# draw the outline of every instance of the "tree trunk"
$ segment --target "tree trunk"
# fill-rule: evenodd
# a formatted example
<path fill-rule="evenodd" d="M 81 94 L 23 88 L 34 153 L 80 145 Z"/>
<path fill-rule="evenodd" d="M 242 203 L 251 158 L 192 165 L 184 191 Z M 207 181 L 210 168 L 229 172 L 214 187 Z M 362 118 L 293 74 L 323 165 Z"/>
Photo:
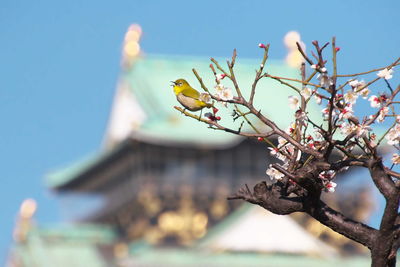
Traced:
<path fill-rule="evenodd" d="M 379 249 L 375 249 L 371 250 L 371 257 L 372 261 L 371 266 L 374 267 L 395 267 L 396 265 L 396 255 L 393 255 L 393 257 L 389 258 L 389 254 L 390 250 L 390 248 L 388 253 L 388 251 L 381 248 L 377 248 Z"/>

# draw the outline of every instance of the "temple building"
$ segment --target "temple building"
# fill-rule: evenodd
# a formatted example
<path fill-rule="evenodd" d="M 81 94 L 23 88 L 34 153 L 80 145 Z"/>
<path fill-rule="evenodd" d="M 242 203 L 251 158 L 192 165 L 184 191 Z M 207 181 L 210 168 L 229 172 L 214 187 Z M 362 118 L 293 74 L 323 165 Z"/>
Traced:
<path fill-rule="evenodd" d="M 145 265 L 135 265 L 135 255 L 149 245 L 159 247 L 193 247 L 213 249 L 232 250 L 215 240 L 225 240 L 219 235 L 211 238 L 208 232 L 234 213 L 243 208 L 241 201 L 227 201 L 226 197 L 245 184 L 253 185 L 260 181 L 269 179 L 264 172 L 273 160 L 265 143 L 208 128 L 204 123 L 185 116 L 173 108 L 178 104 L 170 86 L 171 79 L 186 78 L 193 87 L 201 89 L 191 69 L 196 69 L 207 86 L 213 91 L 214 78 L 209 66 L 209 59 L 185 56 L 145 55 L 140 50 L 139 41 L 141 33 L 140 27 L 135 25 L 130 27 L 125 37 L 121 71 L 106 133 L 100 152 L 74 164 L 48 175 L 46 181 L 48 187 L 58 195 L 62 206 L 75 222 L 72 227 L 47 230 L 32 226 L 32 233 L 25 233 L 19 244 L 36 244 L 42 252 L 61 247 L 54 257 L 61 261 L 72 261 L 66 250 L 72 253 L 74 241 L 80 244 L 93 266 L 160 266 L 144 261 Z M 294 94 L 289 88 L 271 79 L 264 79 L 259 82 L 254 105 L 285 130 L 290 123 L 294 113 L 288 106 L 288 96 Z M 287 218 L 292 221 L 275 219 L 274 228 L 282 224 L 293 228 L 299 238 L 304 237 L 317 254 L 322 254 L 318 247 L 325 247 L 331 256 L 339 253 L 317 235 L 312 235 L 307 227 L 306 218 Z M 238 58 L 235 68 L 238 81 L 244 95 L 248 95 L 259 63 L 257 60 Z M 267 60 L 266 71 L 278 76 L 299 77 L 299 70 L 280 60 Z M 231 109 L 220 106 L 221 124 L 237 129 L 241 122 L 233 120 Z M 11 262 L 17 266 L 37 266 L 25 265 L 23 256 L 26 246 L 16 246 Z M 310 116 L 320 116 L 319 107 L 311 105 Z M 89 266 L 70 263 L 73 265 L 36 265 L 41 266 Z M 263 126 L 255 120 L 253 124 L 261 130 Z M 269 252 L 291 253 L 283 249 Z M 334 234 L 326 232 L 333 240 L 337 238 Z M 299 60 L 296 56 L 291 55 L 292 60 Z M 302 254 L 301 248 L 294 254 Z M 238 250 L 252 251 L 243 248 Z"/>

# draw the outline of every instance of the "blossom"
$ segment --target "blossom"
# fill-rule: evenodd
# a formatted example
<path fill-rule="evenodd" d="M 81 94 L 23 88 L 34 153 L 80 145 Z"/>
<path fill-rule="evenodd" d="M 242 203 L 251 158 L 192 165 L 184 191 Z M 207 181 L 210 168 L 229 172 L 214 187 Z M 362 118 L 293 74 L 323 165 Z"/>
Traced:
<path fill-rule="evenodd" d="M 352 88 L 356 88 L 360 85 L 360 81 L 359 81 L 356 79 L 352 80 L 351 81 L 350 79 L 349 84 Z"/>
<path fill-rule="evenodd" d="M 295 118 L 300 121 L 304 123 L 302 124 L 307 124 L 303 121 L 308 118 L 307 117 L 307 116 L 305 112 L 300 109 L 298 109 L 295 113 Z"/>
<path fill-rule="evenodd" d="M 348 91 L 346 94 L 345 92 L 344 99 L 346 103 L 354 104 L 356 101 L 358 97 L 358 96 L 355 92 L 351 91 Z"/>
<path fill-rule="evenodd" d="M 382 103 L 384 103 L 388 100 L 388 96 L 384 93 L 383 93 L 378 96 L 374 95 L 372 95 L 368 100 L 368 101 L 372 102 L 370 103 L 371 107 L 377 108 L 381 107 Z"/>
<path fill-rule="evenodd" d="M 400 164 L 400 155 L 396 153 L 394 153 L 392 157 L 392 160 L 393 164 Z"/>
<path fill-rule="evenodd" d="M 228 87 L 223 86 L 222 84 L 219 84 L 216 86 L 215 87 L 217 94 L 218 97 L 222 99 L 220 100 L 227 101 L 231 100 L 233 99 L 233 95 L 232 90 Z"/>
<path fill-rule="evenodd" d="M 297 109 L 299 105 L 299 99 L 297 97 L 293 96 L 289 96 L 288 99 L 289 103 L 289 107 L 292 109 Z"/>
<path fill-rule="evenodd" d="M 291 155 L 293 155 L 295 151 L 295 147 L 285 139 L 281 137 L 278 137 L 278 147 L 280 151 L 284 151 L 288 154 Z M 287 160 L 286 156 L 284 159 L 280 159 L 283 161 L 287 161 Z M 293 129 L 294 132 L 294 128 L 289 128 L 292 129 Z"/>
<path fill-rule="evenodd" d="M 329 181 L 331 182 L 328 182 L 325 186 L 325 191 L 331 193 L 335 192 L 335 189 L 337 185 L 335 182 Z"/>
<path fill-rule="evenodd" d="M 370 104 L 372 108 L 380 107 L 380 103 L 379 98 L 375 95 L 373 95 L 367 100 L 371 102 Z"/>
<path fill-rule="evenodd" d="M 320 129 L 319 129 L 315 127 L 314 126 L 313 132 L 314 130 L 314 135 L 315 139 L 322 140 L 323 138 L 322 133 L 321 135 Z"/>
<path fill-rule="evenodd" d="M 327 171 L 323 171 L 319 174 L 319 178 L 323 179 L 324 180 L 329 180 L 329 181 L 333 179 L 336 174 L 337 173 L 333 170 L 329 170 Z"/>
<path fill-rule="evenodd" d="M 305 99 L 306 100 L 310 98 L 312 94 L 312 90 L 310 88 L 306 87 L 302 89 L 300 93 Z"/>
<path fill-rule="evenodd" d="M 318 96 L 320 95 L 316 95 L 314 96 L 317 104 L 320 105 L 322 101 L 322 97 Z"/>
<path fill-rule="evenodd" d="M 333 86 L 333 81 L 326 73 L 322 73 L 317 76 L 317 78 L 320 82 L 320 84 L 322 87 L 329 88 L 332 84 Z"/>
<path fill-rule="evenodd" d="M 217 81 L 220 81 L 226 77 L 226 74 L 217 74 L 216 77 Z"/>
<path fill-rule="evenodd" d="M 266 172 L 267 175 L 272 179 L 280 180 L 281 179 L 284 177 L 284 174 L 283 174 L 274 168 L 270 165 Z"/>
<path fill-rule="evenodd" d="M 294 132 L 296 128 L 296 123 L 292 122 L 288 127 L 285 132 L 290 135 L 292 135 Z M 286 143 L 287 143 L 286 139 L 285 142 Z"/>
<path fill-rule="evenodd" d="M 283 154 L 280 152 L 280 149 L 275 147 L 276 148 L 268 147 L 269 150 L 270 148 L 270 155 L 275 157 L 280 160 L 285 162 L 286 160 L 287 162 L 287 157 Z"/>
<path fill-rule="evenodd" d="M 377 73 L 377 76 L 381 78 L 384 78 L 386 80 L 391 79 L 393 76 L 392 77 L 393 69 L 394 68 L 390 69 L 386 68 L 382 70 Z"/>
<path fill-rule="evenodd" d="M 367 87 L 358 92 L 359 96 L 360 95 L 365 99 L 367 98 L 369 93 L 370 93 L 370 91 Z"/>
<path fill-rule="evenodd" d="M 377 122 L 383 122 L 385 118 L 389 111 L 389 108 L 387 107 L 383 107 L 385 108 L 381 108 L 379 112 L 379 114 L 377 118 Z"/>
<path fill-rule="evenodd" d="M 323 112 L 323 117 L 324 119 L 328 119 L 329 117 L 329 108 L 327 107 L 321 110 L 322 114 Z"/>
<path fill-rule="evenodd" d="M 340 130 L 343 135 L 348 135 L 355 131 L 356 129 L 354 125 L 352 124 L 347 123 L 343 123 L 342 125 L 341 123 Z"/>
<path fill-rule="evenodd" d="M 353 80 L 349 81 L 349 84 L 357 95 L 361 95 L 364 99 L 366 99 L 368 95 L 370 92 L 370 91 L 367 86 L 366 88 L 366 83 L 363 81 L 359 81 L 355 79 L 356 80 Z"/>
<path fill-rule="evenodd" d="M 397 124 L 392 128 L 388 132 L 385 137 L 388 141 L 387 143 L 390 145 L 395 145 L 399 144 L 400 134 L 400 125 L 398 124 Z"/>
<path fill-rule="evenodd" d="M 358 137 L 358 138 L 366 136 L 367 132 L 371 130 L 371 127 L 368 126 L 363 124 L 358 124 L 355 128 L 356 133 L 356 137 Z"/>
<path fill-rule="evenodd" d="M 342 109 L 340 110 L 339 119 L 344 119 L 342 118 L 346 119 L 351 118 L 349 117 L 353 116 L 353 112 L 352 105 L 347 105 Z"/>
<path fill-rule="evenodd" d="M 260 48 L 264 48 L 265 50 L 266 46 L 266 45 L 262 43 L 259 43 L 258 46 Z"/>
<path fill-rule="evenodd" d="M 233 94 L 231 89 L 230 88 L 226 88 L 222 93 L 220 96 L 221 99 L 226 101 L 234 99 L 233 98 Z"/>

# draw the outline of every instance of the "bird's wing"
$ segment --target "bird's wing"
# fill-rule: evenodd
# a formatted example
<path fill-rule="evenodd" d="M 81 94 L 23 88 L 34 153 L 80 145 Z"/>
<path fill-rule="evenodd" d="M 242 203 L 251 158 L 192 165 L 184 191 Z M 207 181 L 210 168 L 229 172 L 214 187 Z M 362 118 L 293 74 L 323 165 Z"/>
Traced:
<path fill-rule="evenodd" d="M 186 89 L 182 90 L 181 94 L 182 93 L 185 96 L 190 97 L 195 99 L 199 99 L 200 95 L 200 93 L 199 92 L 195 90 L 190 88 L 191 89 Z"/>

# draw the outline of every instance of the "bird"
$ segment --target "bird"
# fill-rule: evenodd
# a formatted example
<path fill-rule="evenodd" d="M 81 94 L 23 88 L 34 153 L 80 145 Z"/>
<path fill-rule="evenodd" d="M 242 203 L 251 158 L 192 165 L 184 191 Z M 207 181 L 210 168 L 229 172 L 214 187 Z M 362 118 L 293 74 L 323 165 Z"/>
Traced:
<path fill-rule="evenodd" d="M 192 88 L 188 82 L 184 79 L 178 79 L 175 81 L 171 81 L 173 84 L 173 90 L 179 103 L 186 109 L 193 111 L 198 111 L 204 108 L 209 108 L 213 107 L 213 103 L 207 103 L 210 96 L 206 93 L 199 93 L 196 89 Z"/>

